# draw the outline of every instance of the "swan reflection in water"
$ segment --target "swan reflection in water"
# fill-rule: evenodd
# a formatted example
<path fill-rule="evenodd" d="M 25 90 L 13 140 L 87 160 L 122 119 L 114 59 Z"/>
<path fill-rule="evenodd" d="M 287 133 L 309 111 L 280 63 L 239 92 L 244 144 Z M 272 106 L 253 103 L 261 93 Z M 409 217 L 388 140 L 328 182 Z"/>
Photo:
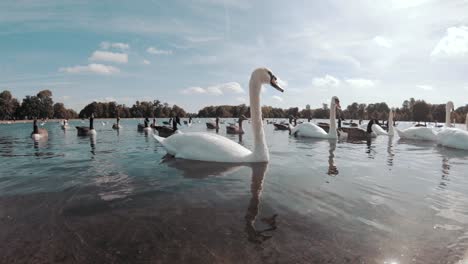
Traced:
<path fill-rule="evenodd" d="M 393 136 L 388 136 L 387 153 L 388 153 L 387 158 L 387 164 L 390 168 L 391 167 L 393 166 L 393 162 L 395 154 L 394 155 L 393 148 Z"/>
<path fill-rule="evenodd" d="M 278 215 L 274 214 L 269 217 L 261 218 L 263 225 L 266 225 L 266 228 L 260 229 L 255 226 L 259 213 L 263 184 L 269 163 L 222 163 L 195 161 L 191 160 L 176 159 L 167 155 L 161 162 L 171 167 L 181 171 L 184 177 L 201 179 L 212 176 L 222 176 L 230 174 L 238 170 L 243 167 L 250 167 L 252 172 L 251 177 L 251 184 L 250 186 L 251 198 L 249 202 L 245 216 L 245 231 L 250 242 L 259 244 L 272 237 L 271 231 L 277 230 L 276 219 Z"/>
<path fill-rule="evenodd" d="M 329 162 L 328 170 L 327 174 L 331 176 L 335 176 L 339 174 L 339 171 L 335 163 L 335 155 L 334 153 L 336 149 L 336 141 L 334 140 L 329 140 L 329 155 L 328 164 Z"/>

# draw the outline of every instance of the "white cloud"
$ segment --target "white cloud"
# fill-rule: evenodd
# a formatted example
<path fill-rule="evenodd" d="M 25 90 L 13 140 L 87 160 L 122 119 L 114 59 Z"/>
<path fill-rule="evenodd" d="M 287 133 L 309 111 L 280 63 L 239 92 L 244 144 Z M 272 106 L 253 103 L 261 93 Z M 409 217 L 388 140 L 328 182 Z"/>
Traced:
<path fill-rule="evenodd" d="M 242 103 L 246 102 L 246 98 L 244 97 L 238 97 L 235 99 L 239 102 L 243 102 Z"/>
<path fill-rule="evenodd" d="M 122 50 L 126 50 L 130 48 L 130 45 L 126 43 L 122 43 L 118 42 L 113 43 L 105 41 L 103 42 L 101 42 L 100 45 L 101 49 L 106 49 L 106 50 L 110 48 L 118 49 Z"/>
<path fill-rule="evenodd" d="M 148 60 L 145 59 L 141 62 L 146 65 L 148 65 L 152 63 Z"/>
<path fill-rule="evenodd" d="M 416 85 L 416 87 L 422 90 L 427 90 L 425 91 L 433 90 L 433 87 L 429 85 Z"/>
<path fill-rule="evenodd" d="M 200 87 L 190 87 L 181 91 L 182 94 L 204 94 L 208 92 L 204 89 Z"/>
<path fill-rule="evenodd" d="M 69 73 L 75 74 L 78 73 L 91 73 L 103 75 L 109 75 L 121 72 L 118 68 L 101 64 L 89 64 L 84 66 L 77 65 L 79 66 L 67 67 L 63 67 L 59 69 L 59 71 Z"/>
<path fill-rule="evenodd" d="M 146 51 L 151 54 L 156 55 L 172 55 L 172 50 L 164 50 L 158 49 L 155 47 L 148 47 Z"/>
<path fill-rule="evenodd" d="M 373 41 L 378 45 L 386 48 L 391 48 L 392 46 L 392 45 L 391 41 L 381 36 L 378 36 L 374 37 Z"/>
<path fill-rule="evenodd" d="M 446 34 L 438 43 L 432 51 L 431 54 L 432 57 L 462 57 L 468 54 L 468 27 L 464 26 L 458 27 L 452 27 L 448 28 Z"/>
<path fill-rule="evenodd" d="M 378 82 L 374 80 L 364 79 L 356 78 L 358 79 L 347 79 L 346 82 L 353 87 L 358 88 L 367 88 L 374 87 L 377 83 Z"/>
<path fill-rule="evenodd" d="M 117 100 L 113 97 L 105 97 L 104 100 L 104 102 L 116 102 Z"/>
<path fill-rule="evenodd" d="M 330 75 L 326 75 L 322 78 L 314 78 L 313 81 L 313 85 L 318 87 L 322 87 L 329 86 L 336 87 L 340 85 L 340 80 Z"/>
<path fill-rule="evenodd" d="M 89 60 L 94 61 L 103 61 L 119 63 L 127 63 L 128 61 L 128 55 L 124 53 L 117 53 L 106 51 L 95 51 L 89 59 Z"/>
<path fill-rule="evenodd" d="M 205 88 L 199 87 L 190 87 L 181 91 L 182 94 L 204 94 L 217 95 L 221 95 L 225 93 L 234 93 L 236 94 L 245 93 L 244 89 L 241 87 L 239 83 L 234 82 L 230 82 L 230 83 L 219 84 Z"/>
<path fill-rule="evenodd" d="M 272 96 L 272 99 L 276 100 L 280 102 L 283 102 L 283 98 L 279 96 L 275 95 L 276 96 Z"/>

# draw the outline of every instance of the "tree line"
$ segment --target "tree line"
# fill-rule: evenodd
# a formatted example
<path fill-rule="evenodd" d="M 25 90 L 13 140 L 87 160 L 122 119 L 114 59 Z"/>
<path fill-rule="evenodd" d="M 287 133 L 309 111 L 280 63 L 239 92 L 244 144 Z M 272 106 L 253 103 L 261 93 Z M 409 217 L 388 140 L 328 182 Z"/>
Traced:
<path fill-rule="evenodd" d="M 64 104 L 58 102 L 54 104 L 52 97 L 52 92 L 49 90 L 43 90 L 33 96 L 28 95 L 24 97 L 21 103 L 15 98 L 12 95 L 10 91 L 6 90 L 0 93 L 0 120 L 17 120 L 37 118 L 42 119 L 52 118 L 65 119 L 75 118 L 79 115 L 74 110 L 65 108 Z"/>
<path fill-rule="evenodd" d="M 12 96 L 11 92 L 6 90 L 0 93 L 0 120 L 10 120 L 31 119 L 35 117 L 42 119 L 53 118 L 61 119 L 86 118 L 93 114 L 98 118 L 130 118 L 155 117 L 162 118 L 175 116 L 184 117 L 219 117 L 224 118 L 244 116 L 250 117 L 250 109 L 246 104 L 234 105 L 207 106 L 199 110 L 197 115 L 188 113 L 182 108 L 176 105 L 171 106 L 158 100 L 150 101 L 136 101 L 131 107 L 115 102 L 93 102 L 87 105 L 78 113 L 71 109 L 67 109 L 63 103 L 53 101 L 51 90 L 43 90 L 34 96 L 25 96 L 21 103 Z M 401 107 L 394 107 L 395 119 L 403 121 L 445 122 L 445 104 L 431 104 L 424 101 L 411 98 L 402 103 Z M 348 119 L 378 119 L 383 120 L 387 119 L 390 108 L 385 102 L 366 104 L 354 102 L 338 112 L 338 116 Z M 293 107 L 285 109 L 268 106 L 261 107 L 264 118 L 286 118 L 291 117 L 324 119 L 329 118 L 330 110 L 328 104 L 323 104 L 321 108 L 311 109 L 308 104 L 304 109 Z M 456 109 L 452 116 L 455 122 L 463 123 L 468 112 L 468 104 Z"/>
<path fill-rule="evenodd" d="M 160 117 L 169 117 L 173 116 L 186 117 L 188 115 L 184 109 L 176 105 L 171 106 L 158 100 L 150 101 L 137 101 L 130 108 L 123 104 L 118 104 L 115 102 L 93 102 L 87 105 L 78 113 L 71 109 L 67 109 L 64 104 L 59 102 L 55 103 L 52 98 L 54 96 L 50 90 L 42 90 L 37 95 L 33 96 L 28 95 L 24 97 L 21 103 L 13 97 L 10 91 L 6 90 L 0 93 L 0 120 L 19 120 L 36 118 L 43 119 L 49 119 L 53 118 L 60 119 L 87 118 L 93 114 L 97 118 L 115 118 L 118 116 L 122 118 Z"/>
<path fill-rule="evenodd" d="M 445 118 L 446 104 L 432 104 L 428 103 L 423 100 L 417 100 L 411 98 L 403 102 L 401 107 L 393 108 L 395 120 L 403 121 L 436 122 L 445 122 Z M 384 120 L 388 119 L 390 108 L 385 102 L 380 102 L 368 104 L 354 102 L 338 112 L 338 116 L 347 119 L 352 119 L 356 120 L 363 119 L 377 119 Z M 299 118 L 324 119 L 329 118 L 330 112 L 328 104 L 323 104 L 321 108 L 311 109 L 308 104 L 303 110 L 295 107 L 285 109 L 268 106 L 262 106 L 263 117 L 268 118 L 287 118 L 291 116 Z M 225 117 L 223 118 L 236 117 L 243 115 L 249 117 L 250 113 L 249 107 L 244 104 L 234 106 L 229 105 L 211 106 L 207 106 L 198 111 L 198 117 Z M 459 123 L 464 123 L 468 109 L 468 105 L 457 107 L 452 115 L 452 119 Z"/>

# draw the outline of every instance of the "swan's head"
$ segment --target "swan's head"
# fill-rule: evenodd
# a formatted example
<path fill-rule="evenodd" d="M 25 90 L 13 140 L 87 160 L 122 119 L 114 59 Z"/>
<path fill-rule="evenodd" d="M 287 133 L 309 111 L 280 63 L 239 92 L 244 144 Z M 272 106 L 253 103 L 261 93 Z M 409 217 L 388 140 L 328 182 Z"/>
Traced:
<path fill-rule="evenodd" d="M 332 105 L 330 106 L 333 107 L 333 106 L 336 107 L 337 109 L 341 109 L 340 102 L 339 98 L 337 96 L 333 96 L 331 102 Z"/>
<path fill-rule="evenodd" d="M 255 70 L 254 71 L 251 78 L 256 80 L 263 84 L 269 84 L 276 89 L 281 92 L 284 92 L 284 89 L 279 86 L 277 78 L 269 69 L 265 68 L 259 68 Z"/>
<path fill-rule="evenodd" d="M 446 105 L 446 109 L 449 111 L 454 111 L 454 103 L 452 101 L 448 101 Z"/>

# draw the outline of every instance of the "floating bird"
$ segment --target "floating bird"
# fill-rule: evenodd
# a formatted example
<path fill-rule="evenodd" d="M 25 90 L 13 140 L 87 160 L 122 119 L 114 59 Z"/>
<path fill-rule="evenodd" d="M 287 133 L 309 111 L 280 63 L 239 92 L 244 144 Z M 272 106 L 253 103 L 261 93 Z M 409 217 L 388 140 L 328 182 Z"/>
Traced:
<path fill-rule="evenodd" d="M 433 141 L 437 141 L 437 133 L 433 128 L 425 127 L 418 127 L 414 126 L 416 127 L 412 127 L 402 130 L 396 129 L 397 132 L 400 138 L 405 139 L 420 140 Z M 453 102 L 449 101 L 446 105 L 446 112 L 445 127 L 451 127 L 450 118 L 450 113 L 454 108 Z"/>
<path fill-rule="evenodd" d="M 120 118 L 118 115 L 116 121 L 118 123 L 114 123 L 112 127 L 114 129 L 120 129 L 121 127 L 120 122 Z"/>
<path fill-rule="evenodd" d="M 94 114 L 91 114 L 90 118 L 89 119 L 89 127 L 81 126 L 76 126 L 77 131 L 77 135 L 80 136 L 86 136 L 95 135 L 97 134 L 94 128 Z"/>
<path fill-rule="evenodd" d="M 269 162 L 269 157 L 268 148 L 266 142 L 262 121 L 262 117 L 260 99 L 261 88 L 263 84 L 269 84 L 276 89 L 283 92 L 283 89 L 277 84 L 277 78 L 273 75 L 271 71 L 265 68 L 259 68 L 253 71 L 249 84 L 250 106 L 254 148 L 252 151 L 231 140 L 213 133 L 194 132 L 186 133 L 177 133 L 167 138 L 164 138 L 154 135 L 155 139 L 165 148 L 169 155 L 179 158 L 193 160 L 216 162 L 229 162 L 233 163 L 252 162 Z"/>
<path fill-rule="evenodd" d="M 226 126 L 226 133 L 229 134 L 244 134 L 244 131 L 242 127 L 242 122 L 248 119 L 243 115 L 240 116 L 238 120 L 239 125 L 233 124 L 229 124 L 231 125 Z"/>
<path fill-rule="evenodd" d="M 337 139 L 338 135 L 336 127 L 336 110 L 341 108 L 339 99 L 334 95 L 331 100 L 330 109 L 330 128 L 328 132 L 327 132 L 319 126 L 315 124 L 311 123 L 303 123 L 298 125 L 291 129 L 291 134 L 296 136 L 303 137 L 320 138 Z"/>
<path fill-rule="evenodd" d="M 33 125 L 33 131 L 31 134 L 32 139 L 37 140 L 38 140 L 49 137 L 48 136 L 48 133 L 46 129 L 42 128 L 38 128 L 37 123 L 37 118 L 34 118 Z"/>

